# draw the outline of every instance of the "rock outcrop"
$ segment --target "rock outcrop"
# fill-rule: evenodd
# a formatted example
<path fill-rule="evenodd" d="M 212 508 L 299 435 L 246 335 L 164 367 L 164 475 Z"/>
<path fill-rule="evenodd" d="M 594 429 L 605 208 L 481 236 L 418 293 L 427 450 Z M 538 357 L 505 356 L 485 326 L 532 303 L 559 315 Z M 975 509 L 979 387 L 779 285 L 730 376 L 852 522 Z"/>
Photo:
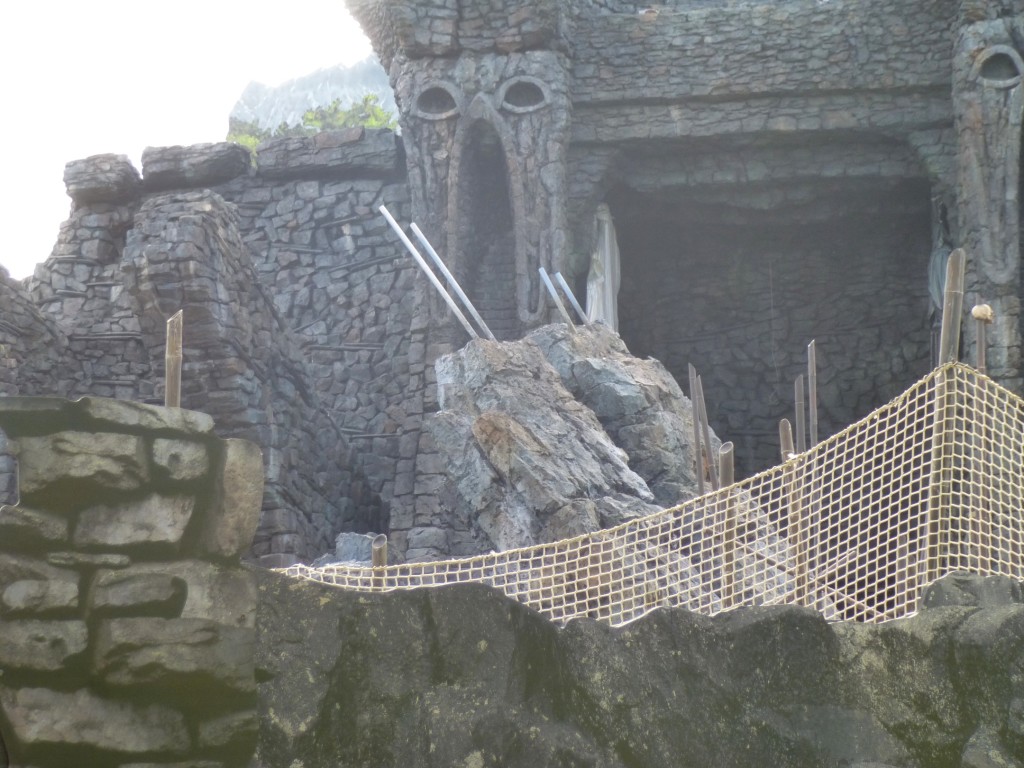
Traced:
<path fill-rule="evenodd" d="M 411 560 L 454 554 L 467 555 L 558 540 L 606 528 L 693 497 L 697 491 L 691 405 L 678 386 L 658 361 L 634 359 L 614 332 L 602 325 L 582 327 L 573 332 L 563 325 L 545 326 L 517 342 L 473 341 L 459 351 L 438 360 L 436 367 L 440 411 L 424 418 L 424 433 L 437 453 L 420 456 L 417 466 L 417 524 L 408 533 L 407 557 Z"/>
<path fill-rule="evenodd" d="M 260 686 L 259 766 L 394 766 L 660 768 L 870 766 L 874 768 L 973 768 L 1020 765 L 1024 758 L 1024 613 L 1019 584 L 1003 577 L 950 576 L 927 591 L 920 615 L 882 625 L 828 624 L 812 610 L 790 606 L 739 609 L 710 618 L 675 609 L 660 610 L 617 630 L 585 618 L 560 629 L 523 607 L 478 584 L 378 595 L 349 593 L 267 572 L 259 574 L 258 669 L 266 681 Z"/>

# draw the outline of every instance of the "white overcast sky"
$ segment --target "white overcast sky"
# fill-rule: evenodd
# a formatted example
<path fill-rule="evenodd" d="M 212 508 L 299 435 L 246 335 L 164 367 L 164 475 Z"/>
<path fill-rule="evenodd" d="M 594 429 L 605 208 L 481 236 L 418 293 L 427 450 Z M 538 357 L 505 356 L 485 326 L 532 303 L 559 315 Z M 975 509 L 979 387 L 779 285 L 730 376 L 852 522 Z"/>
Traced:
<path fill-rule="evenodd" d="M 16 278 L 25 277 L 49 255 L 70 205 L 61 179 L 66 161 L 106 152 L 128 155 L 139 168 L 143 148 L 224 140 L 229 112 L 248 82 L 254 80 L 273 85 L 337 63 L 351 64 L 370 54 L 370 46 L 340 0 L 293 0 L 281 1 L 189 0 L 6 0 L 0 12 L 0 263 Z"/>

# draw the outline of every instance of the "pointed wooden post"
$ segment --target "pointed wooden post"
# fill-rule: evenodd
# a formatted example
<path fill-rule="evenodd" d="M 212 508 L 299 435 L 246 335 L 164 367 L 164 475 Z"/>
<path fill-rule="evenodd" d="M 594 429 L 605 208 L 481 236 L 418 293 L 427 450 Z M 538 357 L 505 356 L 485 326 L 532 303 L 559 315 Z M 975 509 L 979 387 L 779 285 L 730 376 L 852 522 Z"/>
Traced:
<path fill-rule="evenodd" d="M 698 495 L 703 496 L 706 490 L 705 485 L 705 459 L 702 447 L 701 428 L 697 395 L 697 376 L 696 369 L 692 364 L 688 364 L 689 384 L 693 430 L 693 447 L 695 454 L 695 472 L 697 479 Z"/>
<path fill-rule="evenodd" d="M 817 382 L 816 343 L 813 339 L 807 346 L 808 363 L 808 416 L 809 438 L 808 447 L 813 448 L 818 442 Z"/>
<path fill-rule="evenodd" d="M 183 331 L 183 310 L 179 310 L 166 323 L 165 373 L 165 407 L 181 408 L 181 382 Z"/>
<path fill-rule="evenodd" d="M 806 451 L 806 433 L 805 414 L 806 410 L 804 392 L 804 378 L 802 374 L 796 378 L 794 385 L 795 409 L 796 451 L 801 454 Z"/>
<path fill-rule="evenodd" d="M 738 528 L 738 506 L 732 496 L 731 486 L 734 480 L 734 446 L 732 442 L 726 442 L 721 445 L 719 452 L 719 476 L 723 493 L 720 502 L 724 504 L 722 535 L 722 605 L 724 610 L 734 607 L 737 602 L 736 586 L 737 582 L 736 547 Z"/>

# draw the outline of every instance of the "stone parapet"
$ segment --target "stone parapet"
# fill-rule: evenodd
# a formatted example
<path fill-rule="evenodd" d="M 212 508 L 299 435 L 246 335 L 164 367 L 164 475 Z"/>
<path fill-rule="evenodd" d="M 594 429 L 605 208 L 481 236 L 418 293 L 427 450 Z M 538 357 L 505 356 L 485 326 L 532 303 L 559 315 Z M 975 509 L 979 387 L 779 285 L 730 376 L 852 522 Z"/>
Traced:
<path fill-rule="evenodd" d="M 0 427 L 13 443 L 18 460 L 19 503 L 0 507 L 0 732 L 12 765 L 86 765 L 113 768 L 127 764 L 190 765 L 219 768 L 248 765 L 256 737 L 255 624 L 256 584 L 238 561 L 255 534 L 263 488 L 262 456 L 256 445 L 237 439 L 221 440 L 212 433 L 213 420 L 203 413 L 109 400 L 11 397 L 0 399 Z"/>
<path fill-rule="evenodd" d="M 78 204 L 114 202 L 122 202 L 136 198 L 140 192 L 141 182 L 138 172 L 125 155 L 109 154 L 100 154 L 67 163 L 64 172 L 64 182 L 69 196 Z"/>
<path fill-rule="evenodd" d="M 388 130 L 357 127 L 338 131 L 325 131 L 309 137 L 287 137 L 270 139 L 257 147 L 259 176 L 269 179 L 336 177 L 390 176 L 398 172 L 400 156 L 394 133 Z"/>
<path fill-rule="evenodd" d="M 149 191 L 155 191 L 193 187 L 212 186 L 226 182 L 248 172 L 251 166 L 251 155 L 243 146 L 230 142 L 196 144 L 189 146 L 149 147 L 144 150 L 142 157 L 143 176 L 145 188 Z"/>

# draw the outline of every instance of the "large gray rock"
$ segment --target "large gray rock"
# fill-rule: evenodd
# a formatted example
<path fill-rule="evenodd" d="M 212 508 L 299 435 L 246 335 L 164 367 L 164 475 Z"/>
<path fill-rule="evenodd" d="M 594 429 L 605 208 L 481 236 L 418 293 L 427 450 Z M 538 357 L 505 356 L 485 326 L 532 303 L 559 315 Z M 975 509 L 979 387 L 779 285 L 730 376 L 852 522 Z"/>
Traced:
<path fill-rule="evenodd" d="M 634 358 L 616 333 L 603 323 L 583 326 L 572 332 L 564 324 L 552 324 L 534 331 L 527 338 L 538 345 L 558 373 L 567 389 L 581 402 L 593 411 L 609 436 L 628 455 L 629 466 L 643 478 L 661 505 L 672 506 L 695 496 L 698 491 L 696 450 L 694 445 L 692 405 L 668 370 L 658 360 Z M 712 456 L 717 456 L 718 438 L 713 436 Z"/>
<path fill-rule="evenodd" d="M 83 654 L 87 648 L 88 636 L 86 625 L 83 621 L 44 621 L 32 619 L 0 621 L 0 637 L 4 638 L 0 646 L 0 668 L 51 672 L 66 671 L 79 655 Z"/>
<path fill-rule="evenodd" d="M 416 493 L 424 495 L 434 494 L 446 516 L 423 522 L 439 531 L 452 528 L 446 537 L 423 527 L 410 531 L 408 557 L 443 555 L 452 537 L 462 542 L 454 547 L 460 554 L 506 549 L 565 538 L 607 527 L 659 510 L 645 481 L 629 468 L 627 455 L 609 438 L 592 411 L 574 398 L 536 345 L 528 340 L 516 342 L 475 341 L 436 363 L 440 411 L 424 419 L 424 429 L 439 452 L 435 474 L 422 455 Z"/>
<path fill-rule="evenodd" d="M 619 629 L 583 618 L 560 629 L 530 610 L 479 584 L 384 594 L 358 594 L 265 571 L 260 574 L 257 661 L 261 676 L 259 765 L 269 768 L 301 762 L 305 768 L 345 765 L 404 766 L 593 766 L 597 768 L 820 767 L 904 768 L 1017 766 L 1024 757 L 1024 679 L 1014 673 L 1023 659 L 1020 607 L 936 607 L 915 617 L 882 625 L 830 624 L 810 609 L 788 606 L 740 609 L 710 618 L 675 609 L 659 610 Z"/>

